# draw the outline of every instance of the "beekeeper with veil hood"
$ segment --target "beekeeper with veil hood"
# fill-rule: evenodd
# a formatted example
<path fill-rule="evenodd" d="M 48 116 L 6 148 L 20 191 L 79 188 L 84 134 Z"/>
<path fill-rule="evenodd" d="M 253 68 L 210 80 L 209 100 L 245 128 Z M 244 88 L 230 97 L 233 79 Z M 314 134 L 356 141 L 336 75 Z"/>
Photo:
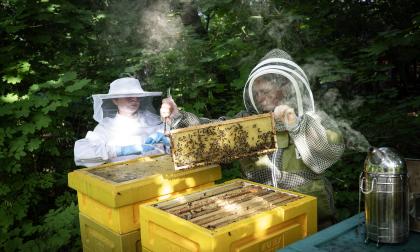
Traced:
<path fill-rule="evenodd" d="M 318 207 L 318 220 L 322 222 L 331 220 L 335 213 L 332 187 L 328 180 L 322 174 L 340 158 L 344 150 L 343 139 L 336 125 L 325 113 L 315 112 L 315 106 L 312 94 L 306 74 L 292 59 L 286 52 L 275 48 L 265 56 L 251 72 L 243 90 L 243 97 L 245 109 L 235 116 L 240 117 L 263 113 L 272 112 L 276 123 L 276 127 L 278 148 L 273 154 L 240 160 L 242 173 L 245 178 L 253 181 L 303 193 L 317 197 Z M 179 111 L 174 101 L 168 98 L 163 100 L 161 108 L 161 117 L 166 118 L 173 128 L 182 127 L 215 121 L 204 118 L 199 118 L 189 112 Z M 225 120 L 224 117 L 217 120 Z"/>
<path fill-rule="evenodd" d="M 87 133 L 86 137 L 75 142 L 74 151 L 75 161 L 76 165 L 87 166 L 92 166 L 108 162 L 112 162 L 130 159 L 140 156 L 164 153 L 164 145 L 169 146 L 169 141 L 163 134 L 163 125 L 153 106 L 152 101 L 154 97 L 160 97 L 162 92 L 147 92 L 143 90 L 140 83 L 136 78 L 126 77 L 115 80 L 111 83 L 108 94 L 97 94 L 93 95 L 93 106 L 94 112 L 93 119 L 99 123 L 94 130 Z"/>

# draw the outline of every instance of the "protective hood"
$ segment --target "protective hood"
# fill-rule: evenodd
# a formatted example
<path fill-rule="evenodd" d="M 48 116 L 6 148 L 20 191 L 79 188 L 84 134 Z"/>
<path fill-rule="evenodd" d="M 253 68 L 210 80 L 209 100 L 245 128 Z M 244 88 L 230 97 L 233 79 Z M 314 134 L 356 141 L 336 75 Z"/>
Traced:
<path fill-rule="evenodd" d="M 140 104 L 139 113 L 149 115 L 153 114 L 154 119 L 157 115 L 156 110 L 153 105 L 153 97 L 160 96 L 163 94 L 160 92 L 148 92 L 143 90 L 140 83 L 137 79 L 129 77 L 125 77 L 116 80 L 111 83 L 108 94 L 98 94 L 92 95 L 94 112 L 93 119 L 99 123 L 103 121 L 105 117 L 114 118 L 118 111 L 117 106 L 113 103 L 112 99 L 116 98 L 131 97 L 140 97 Z"/>
<path fill-rule="evenodd" d="M 274 49 L 265 55 L 258 64 L 251 72 L 243 90 L 243 98 L 245 107 L 248 112 L 252 114 L 257 114 L 261 113 L 272 112 L 276 106 L 284 104 L 294 108 L 298 116 L 302 116 L 305 112 L 314 111 L 315 109 L 313 97 L 309 84 L 308 78 L 304 72 L 292 59 L 286 52 L 278 49 Z"/>

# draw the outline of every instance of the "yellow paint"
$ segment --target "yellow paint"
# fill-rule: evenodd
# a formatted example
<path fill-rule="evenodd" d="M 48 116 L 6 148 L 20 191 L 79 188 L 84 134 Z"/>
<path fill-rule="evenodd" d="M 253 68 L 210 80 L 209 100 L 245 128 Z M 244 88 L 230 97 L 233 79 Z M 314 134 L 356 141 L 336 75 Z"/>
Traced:
<path fill-rule="evenodd" d="M 203 252 L 218 251 L 252 252 L 265 251 L 274 251 L 296 241 L 316 232 L 317 220 L 316 201 L 315 197 L 305 195 L 247 181 L 247 182 L 291 194 L 302 196 L 303 197 L 286 204 L 221 227 L 211 230 L 202 227 L 152 206 L 152 204 L 144 204 L 140 206 L 140 229 L 142 240 L 142 245 L 145 251 L 180 251 L 184 252 L 197 251 Z M 244 180 L 238 180 L 227 181 L 224 185 Z M 206 191 L 221 185 L 217 185 L 207 189 L 203 189 L 202 192 Z"/>
<path fill-rule="evenodd" d="M 108 207 L 116 208 L 151 199 L 170 193 L 182 191 L 189 188 L 211 183 L 221 178 L 221 168 L 217 165 L 211 165 L 189 170 L 175 171 L 169 155 L 137 159 L 133 161 L 121 162 L 94 167 L 81 169 L 76 170 L 68 174 L 68 185 L 79 193 L 82 193 Z M 162 172 L 148 176 L 143 177 L 122 182 L 116 182 L 94 174 L 96 172 L 109 170 L 116 174 L 120 170 L 128 169 L 135 170 L 137 166 L 144 170 L 161 167 Z"/>
<path fill-rule="evenodd" d="M 166 199 L 175 195 L 190 192 L 213 185 L 215 181 L 221 178 L 221 170 L 220 166 L 215 165 L 203 167 L 191 170 L 174 171 L 170 155 L 141 158 L 125 162 L 113 163 L 95 167 L 76 170 L 68 174 L 68 182 L 69 186 L 77 191 L 79 208 L 80 212 L 92 219 L 99 224 L 117 233 L 122 234 L 128 233 L 139 229 L 139 205 L 145 203 Z M 111 171 L 116 174 L 121 173 L 129 169 L 134 172 L 137 167 L 146 170 L 160 167 L 161 173 L 125 181 L 123 182 L 116 182 L 97 175 L 96 171 Z"/>
<path fill-rule="evenodd" d="M 84 252 L 109 251 L 115 252 L 134 251 L 142 251 L 141 243 L 140 239 L 139 230 L 136 230 L 126 234 L 119 234 L 112 231 L 98 224 L 90 218 L 80 213 L 79 216 L 81 234 L 81 238 Z"/>
<path fill-rule="evenodd" d="M 156 198 L 138 202 L 125 206 L 114 208 L 105 205 L 93 199 L 85 194 L 78 192 L 79 211 L 99 224 L 117 233 L 122 234 L 128 233 L 139 229 L 140 225 L 139 218 L 139 206 L 142 204 L 154 202 L 167 199 L 187 193 L 207 188 L 213 185 L 215 183 L 208 183 L 203 185 L 187 189 L 180 192 L 176 192 L 156 197 Z"/>

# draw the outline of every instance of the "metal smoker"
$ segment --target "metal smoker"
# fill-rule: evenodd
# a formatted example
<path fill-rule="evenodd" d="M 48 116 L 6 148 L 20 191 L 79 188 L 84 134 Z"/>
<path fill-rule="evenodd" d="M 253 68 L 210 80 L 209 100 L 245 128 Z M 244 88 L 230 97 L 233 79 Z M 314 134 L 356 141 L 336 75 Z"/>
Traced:
<path fill-rule="evenodd" d="M 409 201 L 407 168 L 404 159 L 392 149 L 384 147 L 380 148 L 370 147 L 366 158 L 363 171 L 360 176 L 360 190 L 365 196 L 365 211 L 366 243 L 369 239 L 377 242 L 377 246 L 380 243 L 400 243 L 406 241 L 409 236 Z"/>

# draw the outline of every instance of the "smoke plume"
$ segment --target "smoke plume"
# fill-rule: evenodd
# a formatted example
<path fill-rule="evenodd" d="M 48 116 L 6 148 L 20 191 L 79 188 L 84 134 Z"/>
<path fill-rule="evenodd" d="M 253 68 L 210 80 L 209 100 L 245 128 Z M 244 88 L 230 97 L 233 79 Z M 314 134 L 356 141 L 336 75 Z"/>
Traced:
<path fill-rule="evenodd" d="M 344 101 L 339 92 L 338 88 L 331 88 L 324 92 L 318 92 L 318 96 L 316 99 L 317 106 L 317 110 L 325 111 L 329 116 L 329 117 L 333 119 L 343 135 L 346 144 L 346 148 L 358 152 L 367 152 L 370 145 L 368 141 L 364 135 L 360 132 L 352 127 L 352 122 L 348 119 L 344 117 L 350 111 L 357 111 L 359 107 L 365 104 L 361 97 L 356 97 L 350 101 Z"/>
<path fill-rule="evenodd" d="M 164 1 L 154 1 L 142 11 L 141 16 L 137 30 L 138 34 L 141 34 L 146 49 L 156 52 L 173 48 L 180 38 L 182 27 L 181 19 L 172 13 L 168 1 Z"/>

